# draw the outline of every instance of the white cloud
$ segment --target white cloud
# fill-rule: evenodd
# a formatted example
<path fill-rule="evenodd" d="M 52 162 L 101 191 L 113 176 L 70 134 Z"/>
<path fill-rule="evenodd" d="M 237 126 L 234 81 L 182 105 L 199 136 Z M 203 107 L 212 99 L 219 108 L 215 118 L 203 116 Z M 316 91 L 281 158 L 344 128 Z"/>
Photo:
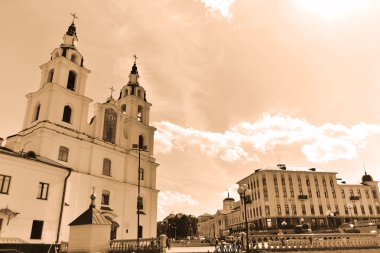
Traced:
<path fill-rule="evenodd" d="M 339 124 L 335 124 L 327 123 L 320 126 L 313 125 L 305 120 L 284 115 L 277 115 L 263 114 L 262 118 L 254 122 L 243 122 L 229 129 L 222 133 L 199 130 L 192 128 L 187 128 L 165 121 L 153 123 L 158 129 L 156 139 L 157 151 L 161 153 L 168 153 L 175 149 L 183 150 L 193 148 L 197 148 L 204 154 L 212 157 L 216 157 L 228 162 L 234 162 L 239 160 L 246 161 L 258 161 L 258 154 L 264 154 L 268 151 L 272 150 L 278 145 L 302 145 L 301 150 L 308 160 L 312 162 L 325 162 L 337 160 L 346 160 L 356 158 L 359 149 L 364 149 L 370 136 L 374 134 L 380 134 L 380 125 L 374 124 L 368 124 L 362 122 L 350 127 Z"/>
<path fill-rule="evenodd" d="M 188 205 L 191 206 L 195 206 L 199 204 L 198 202 L 193 199 L 191 195 L 184 194 L 179 192 L 165 191 L 160 191 L 158 195 L 158 208 L 159 216 L 166 214 L 171 211 L 170 208 L 174 207 L 180 203 L 181 207 Z"/>
<path fill-rule="evenodd" d="M 238 193 L 237 194 L 237 190 L 239 186 L 238 184 L 233 184 L 228 187 L 227 191 L 225 191 L 221 193 L 222 197 L 226 198 L 228 196 L 235 199 L 236 200 L 234 201 L 239 200 L 240 197 Z"/>
<path fill-rule="evenodd" d="M 226 18 L 231 18 L 232 16 L 231 10 L 230 9 L 235 0 L 200 0 L 211 13 L 220 12 L 221 15 Z"/>

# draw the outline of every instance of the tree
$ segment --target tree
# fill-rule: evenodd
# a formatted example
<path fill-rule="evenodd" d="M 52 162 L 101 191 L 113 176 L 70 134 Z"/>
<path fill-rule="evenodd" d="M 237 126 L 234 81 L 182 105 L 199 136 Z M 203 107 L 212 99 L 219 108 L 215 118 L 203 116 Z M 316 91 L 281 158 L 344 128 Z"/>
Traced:
<path fill-rule="evenodd" d="M 188 236 L 192 236 L 197 234 L 197 220 L 196 216 L 179 213 L 175 215 L 171 214 L 168 216 L 162 221 L 157 222 L 157 235 L 165 234 L 170 238 L 174 238 L 178 239 L 185 238 Z"/>

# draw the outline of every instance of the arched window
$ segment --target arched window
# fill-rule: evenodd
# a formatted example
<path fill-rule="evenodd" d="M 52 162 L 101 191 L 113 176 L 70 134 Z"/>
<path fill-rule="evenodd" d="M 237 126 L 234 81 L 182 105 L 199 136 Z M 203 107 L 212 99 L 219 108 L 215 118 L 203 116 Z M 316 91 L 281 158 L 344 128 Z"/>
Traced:
<path fill-rule="evenodd" d="M 74 91 L 75 90 L 76 74 L 74 71 L 69 71 L 69 74 L 67 84 L 67 89 Z"/>
<path fill-rule="evenodd" d="M 137 92 L 138 97 L 141 97 L 141 91 L 140 88 Z"/>
<path fill-rule="evenodd" d="M 47 84 L 48 83 L 52 83 L 54 74 L 54 69 L 51 69 L 48 74 Z"/>
<path fill-rule="evenodd" d="M 76 63 L 76 58 L 77 58 L 75 54 L 74 53 L 71 57 L 71 61 L 75 63 Z"/>
<path fill-rule="evenodd" d="M 116 132 L 117 124 L 117 113 L 113 110 L 110 108 L 106 108 L 108 109 L 105 109 L 104 121 L 103 130 L 103 140 L 104 140 L 111 143 L 115 143 Z"/>
<path fill-rule="evenodd" d="M 37 104 L 36 108 L 35 106 L 34 114 L 32 122 L 36 121 L 37 119 L 38 121 L 40 110 L 40 104 Z"/>
<path fill-rule="evenodd" d="M 58 160 L 66 162 L 68 161 L 69 149 L 67 147 L 61 146 L 60 145 L 59 151 Z"/>
<path fill-rule="evenodd" d="M 140 104 L 138 107 L 137 117 L 138 121 L 143 122 L 143 108 Z"/>
<path fill-rule="evenodd" d="M 126 106 L 127 105 L 123 104 L 121 106 L 121 110 L 125 115 L 126 113 Z"/>
<path fill-rule="evenodd" d="M 66 105 L 64 108 L 63 116 L 62 121 L 69 123 L 71 123 L 71 116 L 72 110 L 70 106 Z"/>
<path fill-rule="evenodd" d="M 109 205 L 110 199 L 110 192 L 106 190 L 104 190 L 102 191 L 102 195 L 101 204 L 104 205 Z"/>
<path fill-rule="evenodd" d="M 144 145 L 144 137 L 141 135 L 139 135 L 139 148 L 142 149 Z"/>
<path fill-rule="evenodd" d="M 111 176 L 111 162 L 110 160 L 105 158 L 103 161 L 103 167 L 102 174 L 107 176 Z"/>
<path fill-rule="evenodd" d="M 127 96 L 128 94 L 128 89 L 125 89 L 124 94 L 124 96 Z"/>

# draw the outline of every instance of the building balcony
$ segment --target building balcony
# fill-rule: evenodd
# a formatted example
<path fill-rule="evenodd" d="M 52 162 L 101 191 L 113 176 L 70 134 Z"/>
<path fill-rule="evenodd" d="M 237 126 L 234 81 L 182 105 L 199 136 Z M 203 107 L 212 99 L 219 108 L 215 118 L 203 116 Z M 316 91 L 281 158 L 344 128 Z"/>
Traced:
<path fill-rule="evenodd" d="M 301 200 L 307 200 L 308 198 L 308 196 L 306 195 L 298 195 L 298 199 Z"/>
<path fill-rule="evenodd" d="M 350 200 L 358 200 L 361 198 L 358 196 L 350 196 Z"/>

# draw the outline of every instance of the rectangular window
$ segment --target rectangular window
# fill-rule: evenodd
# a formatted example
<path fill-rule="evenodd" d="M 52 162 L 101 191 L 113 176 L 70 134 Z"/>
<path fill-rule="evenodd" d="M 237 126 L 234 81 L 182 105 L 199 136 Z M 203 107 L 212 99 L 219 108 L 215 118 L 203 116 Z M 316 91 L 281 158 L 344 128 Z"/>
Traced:
<path fill-rule="evenodd" d="M 265 199 L 266 197 L 267 199 L 268 195 L 267 189 L 264 189 L 263 191 Z"/>
<path fill-rule="evenodd" d="M 279 197 L 279 192 L 278 188 L 275 188 L 275 193 L 276 197 Z"/>
<path fill-rule="evenodd" d="M 353 205 L 354 214 L 357 215 L 358 213 L 357 206 L 355 205 Z"/>
<path fill-rule="evenodd" d="M 306 185 L 309 186 L 310 186 L 310 181 L 308 177 L 306 180 Z"/>
<path fill-rule="evenodd" d="M 357 191 L 358 196 L 361 198 L 361 192 L 359 188 Z"/>
<path fill-rule="evenodd" d="M 369 199 L 370 195 L 369 197 L 369 191 L 367 190 L 365 190 L 365 194 L 367 199 Z"/>
<path fill-rule="evenodd" d="M 289 206 L 287 205 L 285 205 L 285 214 L 289 215 L 290 214 L 289 210 Z"/>
<path fill-rule="evenodd" d="M 292 177 L 289 175 L 288 177 L 289 185 L 292 186 L 293 186 Z"/>
<path fill-rule="evenodd" d="M 326 186 L 326 182 L 325 178 L 322 178 L 323 187 L 324 186 Z"/>
<path fill-rule="evenodd" d="M 334 187 L 334 183 L 333 179 L 330 178 L 330 186 L 333 187 Z"/>
<path fill-rule="evenodd" d="M 351 188 L 349 191 L 351 197 L 355 196 L 354 195 L 353 190 Z"/>
<path fill-rule="evenodd" d="M 266 185 L 266 178 L 264 176 L 262 179 L 263 185 Z"/>
<path fill-rule="evenodd" d="M 315 213 L 314 205 L 310 205 L 310 210 L 312 215 L 316 214 Z"/>
<path fill-rule="evenodd" d="M 281 206 L 279 205 L 277 205 L 277 212 L 280 216 L 281 214 Z"/>
<path fill-rule="evenodd" d="M 333 190 L 332 192 L 333 198 L 336 198 L 336 192 Z"/>
<path fill-rule="evenodd" d="M 327 199 L 328 197 L 328 192 L 326 191 L 324 191 L 324 194 Z"/>
<path fill-rule="evenodd" d="M 101 204 L 104 205 L 109 205 L 110 196 L 110 192 L 105 190 L 102 191 L 102 195 Z"/>
<path fill-rule="evenodd" d="M 306 215 L 306 206 L 305 205 L 301 205 L 302 213 L 304 215 Z"/>
<path fill-rule="evenodd" d="M 295 205 L 292 205 L 292 213 L 295 215 L 297 215 L 297 210 Z"/>
<path fill-rule="evenodd" d="M 39 187 L 37 197 L 37 199 L 47 200 L 48 198 L 49 184 L 47 183 L 39 182 Z"/>
<path fill-rule="evenodd" d="M 274 184 L 274 185 L 278 185 L 277 178 L 275 175 L 273 178 Z"/>
<path fill-rule="evenodd" d="M 344 206 L 345 210 L 345 214 L 348 215 L 349 214 L 349 210 L 347 205 Z"/>
<path fill-rule="evenodd" d="M 287 184 L 285 183 L 285 179 L 282 175 L 281 178 L 282 185 L 283 185 Z"/>
<path fill-rule="evenodd" d="M 69 149 L 67 147 L 61 146 L 60 145 L 59 151 L 58 160 L 62 161 L 67 162 L 68 160 Z"/>
<path fill-rule="evenodd" d="M 364 205 L 361 205 L 361 211 L 364 216 L 365 214 L 365 210 Z"/>
<path fill-rule="evenodd" d="M 314 180 L 315 186 L 319 186 L 319 183 L 317 178 L 314 178 Z"/>
<path fill-rule="evenodd" d="M 291 197 L 294 197 L 294 191 L 291 187 L 290 192 Z"/>
<path fill-rule="evenodd" d="M 270 215 L 270 210 L 269 206 L 265 206 L 265 215 L 268 216 Z"/>
<path fill-rule="evenodd" d="M 269 228 L 273 227 L 272 226 L 272 220 L 270 219 L 266 219 L 268 229 Z"/>
<path fill-rule="evenodd" d="M 376 190 L 372 190 L 372 192 L 373 198 L 377 198 L 377 194 Z"/>
<path fill-rule="evenodd" d="M 42 235 L 43 226 L 44 222 L 39 220 L 33 220 L 31 234 L 30 239 L 41 239 Z"/>
<path fill-rule="evenodd" d="M 345 198 L 345 193 L 344 189 L 341 189 L 341 192 L 342 198 Z"/>
<path fill-rule="evenodd" d="M 0 194 L 8 194 L 9 192 L 11 177 L 9 176 L 4 175 L 0 175 Z"/>
<path fill-rule="evenodd" d="M 335 205 L 335 214 L 338 215 L 339 213 L 339 206 L 337 205 Z"/>
<path fill-rule="evenodd" d="M 322 215 L 323 215 L 323 206 L 321 205 L 319 205 L 319 214 Z"/>
<path fill-rule="evenodd" d="M 373 214 L 373 210 L 371 205 L 369 205 L 368 208 L 371 215 Z"/>
<path fill-rule="evenodd" d="M 310 199 L 312 197 L 312 193 L 311 189 L 308 189 L 308 194 Z"/>
<path fill-rule="evenodd" d="M 320 197 L 320 192 L 318 188 L 316 191 L 316 194 L 319 199 Z"/>
<path fill-rule="evenodd" d="M 285 188 L 283 191 L 283 197 L 287 197 L 287 192 Z"/>

